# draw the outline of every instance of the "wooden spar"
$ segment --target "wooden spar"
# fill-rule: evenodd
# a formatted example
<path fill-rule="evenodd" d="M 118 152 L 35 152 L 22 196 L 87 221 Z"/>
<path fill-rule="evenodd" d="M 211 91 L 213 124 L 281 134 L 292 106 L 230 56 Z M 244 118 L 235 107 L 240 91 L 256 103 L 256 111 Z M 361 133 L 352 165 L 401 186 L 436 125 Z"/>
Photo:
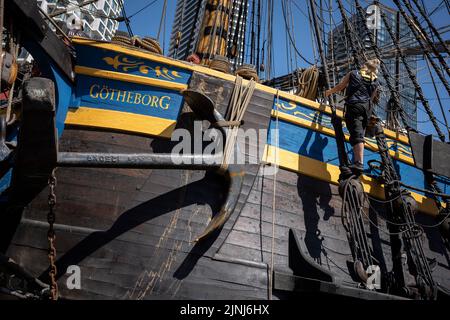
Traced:
<path fill-rule="evenodd" d="M 230 0 L 208 0 L 206 5 L 204 17 L 197 50 L 197 55 L 200 57 L 202 65 L 209 65 L 211 59 L 216 55 L 225 56 L 227 47 L 227 37 L 229 28 Z"/>

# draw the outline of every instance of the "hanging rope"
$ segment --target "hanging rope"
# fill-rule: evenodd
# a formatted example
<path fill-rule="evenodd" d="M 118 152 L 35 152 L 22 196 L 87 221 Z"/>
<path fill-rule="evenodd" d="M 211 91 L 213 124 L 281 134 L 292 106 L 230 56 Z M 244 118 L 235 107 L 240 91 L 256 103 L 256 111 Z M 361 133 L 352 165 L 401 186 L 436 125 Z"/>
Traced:
<path fill-rule="evenodd" d="M 365 270 L 370 266 L 374 265 L 374 260 L 372 256 L 372 250 L 369 244 L 369 241 L 364 226 L 364 221 L 361 213 L 364 211 L 364 191 L 359 181 L 354 175 L 346 181 L 343 188 L 341 214 L 342 223 L 347 232 L 347 236 L 350 244 L 351 244 L 352 254 L 355 261 L 355 267 L 358 260 L 363 264 Z M 363 275 L 362 280 L 366 280 Z"/>
<path fill-rule="evenodd" d="M 267 43 L 267 57 L 266 70 L 265 79 L 267 80 L 272 79 L 274 73 L 273 69 L 274 63 L 274 56 L 273 51 L 274 53 L 273 40 L 273 28 L 274 22 L 273 24 L 274 16 L 274 1 L 272 0 L 268 0 L 267 11 L 267 32 L 268 36 Z"/>
<path fill-rule="evenodd" d="M 12 104 L 13 104 L 14 93 L 16 81 L 14 80 L 12 83 L 10 89 L 9 87 L 9 92 L 7 105 L 6 116 L 6 122 L 8 125 L 12 123 L 16 120 L 16 115 L 17 114 L 13 113 L 13 108 Z M 20 44 L 20 39 L 21 35 L 18 31 L 15 41 L 16 44 L 14 45 L 13 27 L 11 23 L 11 42 L 10 49 L 12 52 L 13 57 L 14 61 L 17 61 L 21 47 Z M 14 79 L 18 76 L 17 75 L 12 78 Z"/>
<path fill-rule="evenodd" d="M 48 254 L 50 265 L 49 271 L 50 285 L 50 290 L 51 294 L 50 299 L 54 301 L 58 300 L 59 294 L 57 279 L 56 254 L 56 235 L 54 229 L 54 225 L 56 218 L 55 212 L 56 200 L 55 188 L 57 182 L 55 173 L 56 169 L 54 169 L 51 174 L 48 181 L 49 191 L 48 200 L 48 204 L 49 210 L 47 216 L 47 221 L 49 225 L 47 237 L 49 245 Z"/>
<path fill-rule="evenodd" d="M 279 91 L 277 90 L 276 102 L 277 109 L 275 121 L 275 125 L 276 139 L 275 143 L 276 149 L 274 162 L 273 160 L 275 170 L 274 174 L 273 187 L 272 212 L 272 227 L 271 250 L 271 259 L 269 273 L 269 300 L 272 300 L 273 288 L 273 280 L 274 264 L 275 256 L 274 258 L 275 246 L 275 236 L 276 214 L 276 202 L 277 184 L 278 162 L 279 138 L 279 114 L 278 110 L 279 106 Z"/>
<path fill-rule="evenodd" d="M 126 27 L 128 31 L 128 35 L 129 33 L 130 37 L 133 37 L 134 35 L 130 22 L 130 20 L 127 16 L 125 8 L 124 1 L 123 0 L 119 0 L 119 4 L 121 7 L 122 13 Z M 137 14 L 136 12 L 135 14 Z"/>
<path fill-rule="evenodd" d="M 235 86 L 231 97 L 227 115 L 227 120 L 231 125 L 227 131 L 226 143 L 225 143 L 223 160 L 221 166 L 221 170 L 226 170 L 234 154 L 234 146 L 236 143 L 240 125 L 253 95 L 256 85 L 255 81 L 251 80 L 245 88 L 242 77 L 236 76 Z"/>

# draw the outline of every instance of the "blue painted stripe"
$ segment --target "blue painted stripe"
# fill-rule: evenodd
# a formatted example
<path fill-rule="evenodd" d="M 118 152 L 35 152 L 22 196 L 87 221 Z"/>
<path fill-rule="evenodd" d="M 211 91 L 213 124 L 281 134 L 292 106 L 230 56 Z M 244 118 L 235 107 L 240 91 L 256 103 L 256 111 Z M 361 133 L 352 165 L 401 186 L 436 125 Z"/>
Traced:
<path fill-rule="evenodd" d="M 80 106 L 125 112 L 156 117 L 173 120 L 178 118 L 183 102 L 183 98 L 180 93 L 165 89 L 112 80 L 79 75 L 77 78 L 76 101 L 72 102 L 74 107 Z"/>
<path fill-rule="evenodd" d="M 297 103 L 292 102 L 284 99 L 279 99 L 278 107 L 276 101 L 274 103 L 273 109 L 278 111 L 284 113 L 294 116 L 298 118 L 316 123 L 322 126 L 330 129 L 334 129 L 332 124 L 331 117 L 328 115 L 319 111 L 312 109 L 308 106 Z M 412 151 L 409 145 L 387 138 L 387 141 L 391 150 L 398 152 L 408 157 L 412 157 Z M 350 134 L 344 122 L 343 123 L 343 129 L 345 134 Z M 376 140 L 366 138 L 368 142 L 376 144 Z"/>
<path fill-rule="evenodd" d="M 279 120 L 278 126 L 279 130 L 279 148 L 292 152 L 323 162 L 339 166 L 339 161 L 338 157 L 336 139 L 329 135 L 298 126 L 282 120 Z M 423 172 L 419 169 L 415 167 L 402 162 L 394 160 L 394 164 L 400 176 L 401 181 L 409 185 L 423 189 L 427 186 Z M 365 149 L 365 175 L 377 175 L 377 173 L 371 171 L 366 162 L 372 160 L 380 160 L 379 154 L 373 151 Z M 276 122 L 272 120 L 270 126 L 268 144 L 273 146 L 277 146 L 272 130 L 276 128 Z M 445 179 L 440 177 L 437 182 L 446 193 L 449 189 L 450 183 L 449 179 Z M 349 155 L 352 156 L 352 149 L 350 144 L 346 142 L 346 149 Z"/>

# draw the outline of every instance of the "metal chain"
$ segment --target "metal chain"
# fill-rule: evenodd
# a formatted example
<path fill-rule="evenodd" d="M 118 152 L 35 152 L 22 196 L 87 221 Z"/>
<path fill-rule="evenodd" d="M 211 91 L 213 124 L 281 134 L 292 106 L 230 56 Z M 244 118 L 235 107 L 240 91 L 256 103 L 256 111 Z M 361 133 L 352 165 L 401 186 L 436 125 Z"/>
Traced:
<path fill-rule="evenodd" d="M 55 243 L 56 237 L 54 229 L 54 225 L 56 218 L 54 209 L 56 204 L 56 198 L 55 189 L 57 182 L 55 173 L 56 169 L 54 169 L 48 181 L 49 190 L 48 203 L 49 209 L 47 219 L 49 226 L 48 233 L 49 251 L 48 256 L 50 264 L 50 268 L 49 275 L 51 281 L 50 288 L 51 295 L 50 299 L 56 301 L 58 298 L 58 287 L 56 279 L 57 272 L 56 263 L 55 265 L 56 257 L 56 252 Z"/>

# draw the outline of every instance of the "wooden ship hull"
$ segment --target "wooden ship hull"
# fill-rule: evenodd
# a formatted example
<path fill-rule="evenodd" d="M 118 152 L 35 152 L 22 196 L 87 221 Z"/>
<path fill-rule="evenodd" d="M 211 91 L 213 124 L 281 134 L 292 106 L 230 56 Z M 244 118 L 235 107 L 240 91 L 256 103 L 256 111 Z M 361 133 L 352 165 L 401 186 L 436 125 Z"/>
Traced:
<path fill-rule="evenodd" d="M 57 282 L 61 299 L 284 299 L 303 294 L 370 299 L 401 299 L 399 295 L 389 293 L 384 287 L 377 290 L 363 289 L 354 269 L 351 245 L 342 222 L 342 199 L 338 189 L 339 169 L 335 137 L 331 124 L 329 107 L 258 84 L 243 119 L 243 130 L 269 131 L 261 145 L 245 141 L 238 146 L 243 155 L 252 147 L 260 148 L 254 157 L 247 155 L 242 182 L 235 196 L 235 206 L 223 225 L 200 241 L 196 241 L 211 221 L 220 214 L 227 197 L 229 181 L 216 170 L 161 169 L 138 167 L 114 167 L 115 155 L 169 154 L 176 142 L 169 140 L 175 129 L 194 130 L 194 120 L 199 118 L 185 102 L 182 90 L 195 90 L 210 98 L 219 112 L 225 117 L 235 83 L 235 76 L 121 45 L 78 38 L 74 40 L 76 52 L 75 81 L 63 80 L 56 68 L 49 73 L 56 86 L 56 105 L 54 124 L 58 133 L 57 150 L 59 154 L 91 154 L 89 168 L 68 164 L 56 158 L 56 253 Z M 17 164 L 2 176 L 2 249 L 7 257 L 44 283 L 50 284 L 47 235 L 48 193 L 46 177 L 37 169 L 39 176 L 25 173 Z M 364 227 L 382 274 L 387 275 L 392 269 L 391 242 L 387 226 L 383 188 L 369 167 L 360 180 L 371 205 L 363 210 Z M 450 286 L 450 265 L 449 250 L 438 228 L 425 228 L 422 236 L 424 253 L 433 266 L 433 277 L 443 293 Z M 415 166 L 407 135 L 385 130 L 391 153 L 403 182 L 422 189 L 426 183 L 423 172 Z M 417 221 L 425 225 L 433 225 L 438 211 L 435 200 L 412 189 L 411 194 L 418 203 Z M 369 139 L 366 145 L 367 159 L 379 159 L 376 143 Z M 72 266 L 79 267 L 81 288 L 70 287 Z M 444 193 L 449 193 L 450 184 L 447 178 L 439 177 L 439 183 Z M 28 131 L 24 130 L 18 136 L 18 146 L 25 140 Z M 41 148 L 32 151 L 41 160 Z M 22 154 L 31 155 L 19 148 L 18 164 Z M 279 129 L 278 138 L 271 129 Z"/>

